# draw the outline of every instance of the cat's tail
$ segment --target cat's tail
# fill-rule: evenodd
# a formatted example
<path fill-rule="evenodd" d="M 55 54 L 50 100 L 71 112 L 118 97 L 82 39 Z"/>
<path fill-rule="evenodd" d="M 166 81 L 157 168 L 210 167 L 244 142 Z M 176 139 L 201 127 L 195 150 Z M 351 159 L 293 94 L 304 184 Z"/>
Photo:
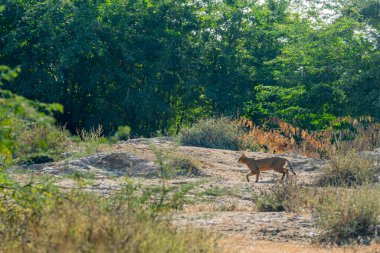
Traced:
<path fill-rule="evenodd" d="M 296 174 L 293 169 L 291 164 L 290 161 L 287 160 L 289 167 L 290 170 L 295 176 Z"/>

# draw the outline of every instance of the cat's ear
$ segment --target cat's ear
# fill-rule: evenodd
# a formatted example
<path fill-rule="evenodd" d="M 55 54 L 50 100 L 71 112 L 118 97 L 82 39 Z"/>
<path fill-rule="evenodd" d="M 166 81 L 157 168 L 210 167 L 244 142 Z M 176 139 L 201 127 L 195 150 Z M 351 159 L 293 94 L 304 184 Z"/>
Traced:
<path fill-rule="evenodd" d="M 245 153 L 243 151 L 241 154 L 242 157 L 246 157 Z"/>

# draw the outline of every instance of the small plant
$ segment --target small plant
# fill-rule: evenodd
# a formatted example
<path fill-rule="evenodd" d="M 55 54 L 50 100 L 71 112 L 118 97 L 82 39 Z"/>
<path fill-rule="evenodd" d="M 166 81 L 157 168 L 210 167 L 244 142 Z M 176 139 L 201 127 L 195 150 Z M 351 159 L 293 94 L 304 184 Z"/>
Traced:
<path fill-rule="evenodd" d="M 222 149 L 239 150 L 241 145 L 240 141 L 240 137 L 243 132 L 241 125 L 235 122 L 230 119 L 225 117 L 218 118 L 204 119 L 195 124 L 191 127 L 186 129 L 182 129 L 179 135 L 179 137 L 181 144 L 185 145 L 201 147 Z"/>
<path fill-rule="evenodd" d="M 155 198 L 154 204 L 157 209 L 165 209 L 165 206 L 170 206 L 172 208 L 177 209 L 182 206 L 185 202 L 185 197 L 186 193 L 192 189 L 196 185 L 185 185 L 179 188 L 174 187 L 169 187 L 167 184 L 167 179 L 176 175 L 177 171 L 173 164 L 173 154 L 175 154 L 175 147 L 169 147 L 163 148 L 152 145 L 150 145 L 155 155 L 155 163 L 159 170 L 161 178 L 160 179 L 161 186 L 155 187 L 157 193 L 159 193 L 159 197 Z M 167 199 L 171 199 L 169 205 L 167 203 Z M 184 165 L 188 165 L 187 163 Z"/>
<path fill-rule="evenodd" d="M 103 144 L 107 144 L 108 142 L 107 138 L 103 136 L 103 129 L 100 125 L 96 128 L 92 128 L 91 130 L 87 131 L 85 129 L 79 130 L 77 132 L 77 140 L 80 156 L 84 156 L 92 154 L 97 152 L 100 145 Z"/>
<path fill-rule="evenodd" d="M 329 185 L 334 186 L 349 186 L 361 185 L 374 182 L 376 178 L 376 168 L 374 164 L 374 160 L 368 157 L 363 157 L 358 153 L 353 150 L 343 153 L 339 153 L 332 157 L 328 164 L 322 168 L 319 178 L 318 183 L 323 186 Z"/>
<path fill-rule="evenodd" d="M 68 177 L 76 180 L 80 180 L 84 179 L 89 180 L 94 180 L 96 178 L 96 174 L 92 172 L 83 171 L 75 171 L 67 175 Z"/>
<path fill-rule="evenodd" d="M 259 196 L 255 196 L 255 200 L 254 200 L 257 210 L 261 212 L 278 212 L 285 211 L 284 204 L 284 200 L 281 199 L 274 195 L 273 193 L 265 191 L 262 191 Z"/>
<path fill-rule="evenodd" d="M 375 232 L 375 226 L 379 224 L 380 206 L 380 202 L 379 198 L 380 192 L 380 188 L 371 188 L 367 186 L 358 189 L 343 191 L 338 191 L 333 195 L 326 195 L 324 199 L 317 208 L 318 224 L 325 232 L 321 239 L 323 241 L 338 243 L 345 243 L 357 239 L 361 236 L 372 236 Z"/>
<path fill-rule="evenodd" d="M 111 141 L 115 141 L 113 142 L 128 140 L 130 136 L 131 128 L 128 126 L 119 126 L 117 130 L 113 136 L 111 137 Z"/>

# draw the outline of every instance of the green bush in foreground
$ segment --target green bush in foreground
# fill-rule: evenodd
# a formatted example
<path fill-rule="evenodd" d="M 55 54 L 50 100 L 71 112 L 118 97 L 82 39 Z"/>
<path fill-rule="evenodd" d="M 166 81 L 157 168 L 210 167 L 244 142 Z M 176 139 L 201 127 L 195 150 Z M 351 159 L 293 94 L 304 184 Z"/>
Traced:
<path fill-rule="evenodd" d="M 316 208 L 318 219 L 318 225 L 324 232 L 322 237 L 322 241 L 332 242 L 341 244 L 357 240 L 364 236 L 374 236 L 375 232 L 375 226 L 379 224 L 380 220 L 380 191 L 379 187 L 373 188 L 367 186 L 361 188 L 344 191 L 336 191 L 335 195 L 330 194 L 326 195 L 322 202 Z"/>
<path fill-rule="evenodd" d="M 327 165 L 322 168 L 319 178 L 318 183 L 319 185 L 326 186 L 330 185 L 333 186 L 350 186 L 361 185 L 374 182 L 376 179 L 376 169 L 374 164 L 374 160 L 368 157 L 364 157 L 355 151 L 351 150 L 344 153 L 337 154 L 333 156 Z"/>
<path fill-rule="evenodd" d="M 182 129 L 179 135 L 179 137 L 181 144 L 185 145 L 201 147 L 222 149 L 239 150 L 241 145 L 240 144 L 240 137 L 243 132 L 240 125 L 234 122 L 230 119 L 226 117 L 222 117 L 220 118 L 216 118 L 204 119 L 195 124 L 191 128 Z"/>

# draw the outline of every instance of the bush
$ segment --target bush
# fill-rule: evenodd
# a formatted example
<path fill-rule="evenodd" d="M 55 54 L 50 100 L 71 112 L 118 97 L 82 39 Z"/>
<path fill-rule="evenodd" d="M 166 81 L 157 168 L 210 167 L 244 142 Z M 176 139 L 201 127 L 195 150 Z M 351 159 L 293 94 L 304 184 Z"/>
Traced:
<path fill-rule="evenodd" d="M 199 169 L 200 166 L 198 162 L 193 158 L 187 155 L 183 154 L 179 154 L 177 153 L 170 158 L 169 162 L 169 166 L 175 170 L 175 174 L 181 176 L 199 176 L 201 175 L 201 171 Z"/>
<path fill-rule="evenodd" d="M 284 201 L 273 194 L 265 191 L 260 193 L 260 196 L 256 197 L 254 201 L 256 206 L 257 211 L 264 212 L 278 212 L 285 211 L 284 205 Z"/>
<path fill-rule="evenodd" d="M 333 156 L 327 165 L 323 167 L 319 176 L 318 184 L 324 186 L 328 185 L 335 186 L 348 186 L 361 185 L 374 182 L 376 179 L 376 168 L 374 164 L 374 160 L 368 157 L 363 157 L 358 153 L 352 150 L 344 153 L 340 153 Z"/>
<path fill-rule="evenodd" d="M 201 171 L 199 170 L 200 166 L 198 161 L 190 156 L 185 154 L 177 153 L 176 150 L 176 146 L 168 147 L 162 147 L 151 144 L 150 146 L 155 155 L 155 165 L 160 169 L 161 175 L 163 179 L 167 178 L 171 178 L 177 176 L 198 176 L 202 175 Z"/>
<path fill-rule="evenodd" d="M 201 147 L 222 149 L 239 150 L 241 145 L 240 141 L 240 137 L 243 133 L 242 127 L 237 123 L 226 117 L 217 118 L 205 119 L 201 120 L 190 128 L 182 129 L 179 135 L 179 137 L 181 144 L 185 145 Z"/>
<path fill-rule="evenodd" d="M 97 152 L 100 145 L 103 144 L 108 144 L 108 142 L 107 138 L 103 136 L 103 130 L 102 126 L 99 125 L 97 128 L 93 128 L 88 131 L 84 129 L 80 130 L 77 131 L 77 136 L 75 142 L 76 140 L 79 150 L 79 154 L 76 156 L 84 156 L 93 154 Z"/>
<path fill-rule="evenodd" d="M 255 197 L 254 200 L 256 207 L 258 211 L 284 211 L 289 212 L 298 211 L 301 209 L 305 199 L 307 197 L 305 188 L 298 184 L 296 180 L 290 178 L 290 180 L 278 182 L 272 186 L 267 190 L 261 192 L 260 195 Z"/>
<path fill-rule="evenodd" d="M 318 224 L 324 231 L 324 233 L 321 239 L 325 241 L 337 243 L 345 243 L 357 239 L 361 236 L 370 236 L 375 234 L 375 226 L 379 224 L 380 206 L 380 188 L 371 188 L 367 187 L 344 191 L 338 191 L 333 195 L 330 194 L 326 196 L 317 208 Z"/>
<path fill-rule="evenodd" d="M 21 120 L 17 120 L 14 125 L 15 137 L 17 145 L 14 154 L 19 162 L 34 163 L 39 163 L 47 161 L 53 161 L 61 158 L 63 153 L 73 146 L 69 137 L 69 133 L 63 128 L 46 125 L 40 125 L 36 123 L 29 122 Z"/>
<path fill-rule="evenodd" d="M 117 142 L 116 141 L 128 140 L 130 136 L 131 128 L 128 126 L 119 126 L 117 131 L 115 132 L 114 136 L 111 137 L 111 141 Z"/>

